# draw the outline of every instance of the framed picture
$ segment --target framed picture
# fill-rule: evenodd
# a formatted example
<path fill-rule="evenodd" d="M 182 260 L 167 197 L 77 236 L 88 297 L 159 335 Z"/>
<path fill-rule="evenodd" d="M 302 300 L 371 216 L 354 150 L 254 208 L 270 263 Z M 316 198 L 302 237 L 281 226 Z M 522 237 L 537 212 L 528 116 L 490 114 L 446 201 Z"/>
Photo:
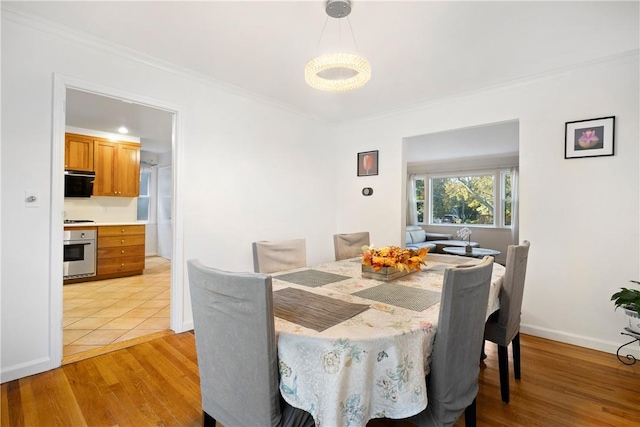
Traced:
<path fill-rule="evenodd" d="M 374 151 L 362 152 L 357 154 L 357 176 L 369 176 L 378 175 L 378 150 Z"/>
<path fill-rule="evenodd" d="M 614 155 L 614 128 L 615 116 L 570 122 L 566 122 L 565 127 L 565 159 L 590 157 L 605 156 L 610 156 Z"/>

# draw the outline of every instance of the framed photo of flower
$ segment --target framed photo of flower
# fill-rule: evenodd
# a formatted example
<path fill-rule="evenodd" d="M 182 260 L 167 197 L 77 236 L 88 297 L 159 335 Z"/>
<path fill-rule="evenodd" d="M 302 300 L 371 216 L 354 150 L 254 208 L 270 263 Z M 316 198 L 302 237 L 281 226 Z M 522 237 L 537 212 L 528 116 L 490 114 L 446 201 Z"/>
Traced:
<path fill-rule="evenodd" d="M 590 157 L 605 156 L 614 156 L 614 130 L 615 116 L 600 118 L 570 122 L 566 122 L 565 127 L 565 159 Z"/>
<path fill-rule="evenodd" d="M 369 176 L 378 175 L 378 150 L 375 151 L 361 152 L 357 154 L 357 176 Z"/>

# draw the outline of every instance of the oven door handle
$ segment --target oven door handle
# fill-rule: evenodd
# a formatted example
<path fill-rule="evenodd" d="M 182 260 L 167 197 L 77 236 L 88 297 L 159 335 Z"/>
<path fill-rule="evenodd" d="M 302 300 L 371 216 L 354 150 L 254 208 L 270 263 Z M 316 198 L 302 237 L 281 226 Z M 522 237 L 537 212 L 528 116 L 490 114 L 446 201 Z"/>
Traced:
<path fill-rule="evenodd" d="M 84 242 L 64 242 L 64 245 L 90 245 L 93 243 L 91 242 L 86 242 L 82 241 Z"/>

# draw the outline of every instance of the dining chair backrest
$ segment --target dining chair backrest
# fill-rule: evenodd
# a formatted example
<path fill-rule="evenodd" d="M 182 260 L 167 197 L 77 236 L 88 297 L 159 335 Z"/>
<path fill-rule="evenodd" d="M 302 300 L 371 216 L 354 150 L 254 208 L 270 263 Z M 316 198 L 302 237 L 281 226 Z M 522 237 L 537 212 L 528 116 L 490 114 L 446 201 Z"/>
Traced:
<path fill-rule="evenodd" d="M 370 245 L 370 239 L 369 232 L 354 232 L 356 233 L 334 234 L 334 242 L 335 260 L 338 261 L 344 259 L 353 258 L 362 254 L 362 247 Z"/>
<path fill-rule="evenodd" d="M 188 260 L 188 269 L 198 362 L 201 386 L 203 411 L 226 426 L 277 426 L 281 421 L 278 384 L 277 357 L 272 299 L 271 277 L 263 274 L 247 273 L 229 273 L 204 266 L 198 260 Z"/>
<path fill-rule="evenodd" d="M 522 245 L 512 245 L 508 246 L 503 284 L 499 295 L 500 303 L 499 318 L 494 332 L 491 337 L 491 341 L 496 342 L 501 345 L 508 346 L 520 329 L 521 310 L 523 298 L 526 273 L 530 243 L 525 240 Z"/>
<path fill-rule="evenodd" d="M 297 268 L 306 267 L 306 242 L 304 238 L 284 241 L 261 241 L 253 243 L 253 249 L 254 271 L 258 273 L 270 273 L 289 270 Z"/>
<path fill-rule="evenodd" d="M 462 265 L 446 269 L 444 278 L 438 324 L 433 350 L 429 380 L 427 385 L 428 405 L 425 412 L 419 415 L 422 420 L 419 425 L 449 426 L 454 424 L 464 410 L 474 402 L 478 390 L 479 360 L 483 339 L 484 326 L 487 310 L 493 264 L 493 257 L 485 257 L 480 264 L 469 266 Z"/>

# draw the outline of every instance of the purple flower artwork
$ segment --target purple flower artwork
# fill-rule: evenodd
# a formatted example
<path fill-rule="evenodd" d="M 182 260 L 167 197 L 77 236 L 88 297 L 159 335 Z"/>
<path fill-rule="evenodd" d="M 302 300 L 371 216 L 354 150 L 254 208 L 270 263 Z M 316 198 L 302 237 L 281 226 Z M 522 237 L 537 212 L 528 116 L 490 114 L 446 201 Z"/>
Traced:
<path fill-rule="evenodd" d="M 602 126 L 599 127 L 583 129 L 575 129 L 575 150 L 580 150 L 601 149 L 603 146 L 602 142 L 603 128 Z"/>

